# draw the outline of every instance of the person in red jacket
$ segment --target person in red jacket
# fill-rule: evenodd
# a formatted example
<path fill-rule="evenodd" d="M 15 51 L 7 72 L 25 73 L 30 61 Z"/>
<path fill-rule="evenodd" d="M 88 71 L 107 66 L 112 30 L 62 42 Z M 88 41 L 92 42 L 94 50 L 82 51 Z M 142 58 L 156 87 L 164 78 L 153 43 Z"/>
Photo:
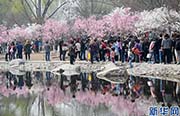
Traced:
<path fill-rule="evenodd" d="M 101 52 L 100 53 L 101 59 L 99 59 L 105 61 L 106 59 L 105 60 L 106 48 L 107 46 L 105 42 L 104 41 L 104 40 L 101 41 L 100 50 Z"/>

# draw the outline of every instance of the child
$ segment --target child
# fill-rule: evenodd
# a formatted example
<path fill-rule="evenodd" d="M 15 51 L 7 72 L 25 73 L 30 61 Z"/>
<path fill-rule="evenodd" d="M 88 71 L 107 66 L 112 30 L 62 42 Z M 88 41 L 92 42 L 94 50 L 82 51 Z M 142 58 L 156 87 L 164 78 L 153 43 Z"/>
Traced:
<path fill-rule="evenodd" d="M 115 48 L 112 48 L 111 55 L 110 53 L 111 60 L 114 64 L 115 62 Z"/>

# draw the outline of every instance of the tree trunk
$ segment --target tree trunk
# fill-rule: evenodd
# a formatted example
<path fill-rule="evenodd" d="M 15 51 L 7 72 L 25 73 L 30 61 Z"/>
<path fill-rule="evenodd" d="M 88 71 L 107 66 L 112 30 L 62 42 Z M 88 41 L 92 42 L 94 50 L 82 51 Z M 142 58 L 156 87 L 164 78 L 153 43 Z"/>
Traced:
<path fill-rule="evenodd" d="M 37 23 L 42 24 L 44 22 L 42 16 L 42 0 L 38 0 L 38 4 L 37 15 L 37 21 L 38 19 Z"/>

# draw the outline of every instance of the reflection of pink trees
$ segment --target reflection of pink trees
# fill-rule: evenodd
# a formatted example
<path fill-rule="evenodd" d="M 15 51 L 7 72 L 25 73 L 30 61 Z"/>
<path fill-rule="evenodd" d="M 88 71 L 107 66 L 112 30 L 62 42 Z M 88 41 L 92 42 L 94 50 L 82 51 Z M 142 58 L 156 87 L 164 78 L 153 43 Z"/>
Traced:
<path fill-rule="evenodd" d="M 49 87 L 49 90 L 45 90 L 44 95 L 45 99 L 47 100 L 50 105 L 56 105 L 56 104 L 64 102 L 69 101 L 69 97 L 67 95 L 66 97 L 63 91 L 62 91 L 58 85 L 53 85 Z"/>
<path fill-rule="evenodd" d="M 100 104 L 105 104 L 105 105 L 110 107 L 111 108 L 113 112 L 117 113 L 119 116 L 124 115 L 135 115 L 133 114 L 138 115 L 142 115 L 147 113 L 148 112 L 143 109 L 147 109 L 146 110 L 148 109 L 148 105 L 142 108 L 143 107 L 139 106 L 139 102 L 137 103 L 138 102 L 132 103 L 131 101 L 127 100 L 126 101 L 123 97 L 119 96 L 121 97 L 115 97 L 110 94 L 104 95 L 103 95 L 100 93 L 95 94 L 91 92 L 85 92 L 87 93 L 81 92 L 79 92 L 76 97 L 77 101 L 83 104 L 89 105 L 93 107 L 98 106 Z"/>
<path fill-rule="evenodd" d="M 23 86 L 22 89 L 18 88 L 18 87 L 14 90 L 11 88 L 7 88 L 5 84 L 1 84 L 0 87 L 0 94 L 1 94 L 6 97 L 8 97 L 12 95 L 17 95 L 17 97 L 22 96 L 26 97 L 28 95 L 29 91 L 29 89 L 27 87 Z"/>

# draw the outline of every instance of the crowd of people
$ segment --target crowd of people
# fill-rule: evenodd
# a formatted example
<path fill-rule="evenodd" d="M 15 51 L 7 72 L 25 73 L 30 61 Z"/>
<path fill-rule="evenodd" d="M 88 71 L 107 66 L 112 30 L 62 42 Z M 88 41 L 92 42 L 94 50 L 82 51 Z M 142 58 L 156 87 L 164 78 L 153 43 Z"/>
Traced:
<path fill-rule="evenodd" d="M 175 34 L 170 35 L 166 33 L 162 33 L 148 32 L 150 33 L 145 33 L 140 35 L 140 36 L 129 35 L 125 37 L 123 36 L 113 36 L 101 38 L 96 38 L 86 37 L 86 39 L 79 38 L 73 39 L 68 43 L 63 41 L 59 42 L 60 54 L 60 60 L 65 60 L 65 57 L 68 50 L 69 50 L 68 54 L 70 57 L 70 61 L 72 65 L 74 60 L 78 58 L 78 59 L 83 60 L 88 60 L 92 63 L 96 60 L 97 62 L 102 61 L 110 61 L 115 62 L 119 61 L 124 62 L 132 60 L 132 61 L 139 62 L 160 63 L 168 64 L 173 63 L 175 63 L 180 64 L 180 34 L 176 32 Z"/>
<path fill-rule="evenodd" d="M 54 48 L 55 52 L 59 51 L 59 60 L 67 60 L 67 56 L 69 56 L 70 63 L 73 64 L 75 60 L 86 60 L 92 63 L 95 61 L 99 62 L 100 61 L 109 61 L 116 62 L 120 61 L 123 62 L 130 61 L 141 62 L 158 63 L 162 63 L 166 64 L 175 63 L 180 64 L 180 35 L 177 31 L 172 34 L 164 33 L 159 33 L 152 31 L 141 34 L 137 35 L 125 35 L 114 36 L 110 35 L 103 37 L 97 38 L 93 38 L 85 35 L 81 36 L 72 37 L 72 36 L 62 38 L 58 40 L 50 41 L 45 41 L 43 44 L 42 40 L 38 40 L 38 39 L 30 41 L 31 40 L 21 41 L 14 41 L 8 44 L 6 44 L 6 48 L 0 47 L 6 50 L 6 54 L 5 61 L 11 60 L 17 58 L 23 58 L 23 52 L 26 60 L 30 60 L 30 54 L 34 52 L 40 52 L 43 48 L 45 55 L 45 60 L 50 62 L 51 58 L 51 52 Z"/>
<path fill-rule="evenodd" d="M 70 64 L 74 64 L 75 60 L 81 60 L 90 61 L 91 63 L 98 62 L 102 62 L 109 61 L 114 63 L 119 62 L 130 62 L 130 66 L 132 66 L 131 62 L 137 62 L 160 63 L 168 64 L 172 63 L 176 64 L 180 64 L 180 33 L 176 32 L 169 34 L 165 32 L 161 33 L 150 31 L 150 32 L 137 35 L 106 36 L 102 38 L 94 38 L 86 36 L 63 38 L 59 40 L 51 41 L 45 41 L 43 45 L 41 40 L 36 39 L 35 41 L 26 40 L 25 42 L 19 41 L 17 42 L 15 41 L 7 45 L 7 50 L 5 59 L 8 61 L 17 58 L 23 58 L 23 52 L 26 60 L 30 60 L 30 53 L 37 53 L 44 50 L 45 56 L 45 60 L 50 62 L 51 58 L 51 53 L 53 49 L 59 53 L 59 60 L 65 61 L 66 60 L 70 60 Z M 66 81 L 66 76 L 61 76 L 61 82 L 60 88 L 65 92 L 66 87 L 70 87 L 74 98 L 79 86 L 77 81 L 80 80 L 82 91 L 87 91 L 91 90 L 95 92 L 95 93 L 100 90 L 102 94 L 106 94 L 108 92 L 115 96 L 124 95 L 124 97 L 131 96 L 132 101 L 146 93 L 150 94 L 159 101 L 164 102 L 165 98 L 165 94 L 170 94 L 179 104 L 180 86 L 178 82 L 172 82 L 163 80 L 143 78 L 143 79 L 130 76 L 126 83 L 122 84 L 113 84 L 106 81 L 99 80 L 94 72 L 90 74 L 82 73 L 78 76 L 72 77 L 68 85 L 64 85 L 65 79 Z M 48 81 L 47 86 L 51 85 L 49 79 L 51 73 L 47 73 L 46 76 Z M 10 83 L 12 78 L 7 77 L 9 81 Z M 148 87 L 149 91 L 146 91 Z M 15 82 L 20 84 L 20 82 Z M 7 87 L 12 84 L 7 85 Z M 33 84 L 28 84 L 31 86 Z"/>

